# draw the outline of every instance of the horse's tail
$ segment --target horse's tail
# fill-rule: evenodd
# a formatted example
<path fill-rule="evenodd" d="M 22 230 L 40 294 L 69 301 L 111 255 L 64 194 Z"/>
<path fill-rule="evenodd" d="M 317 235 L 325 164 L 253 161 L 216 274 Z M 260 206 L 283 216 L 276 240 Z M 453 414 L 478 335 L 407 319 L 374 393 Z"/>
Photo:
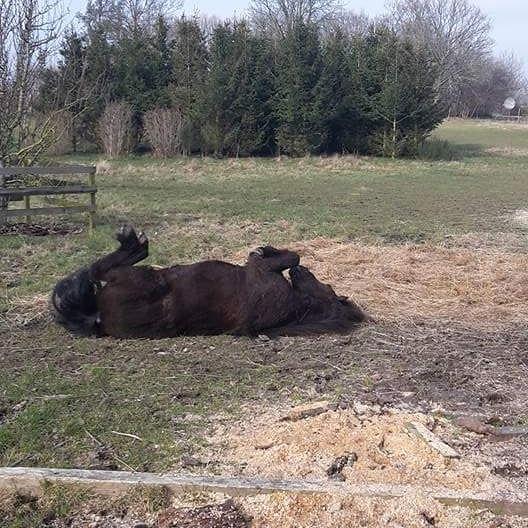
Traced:
<path fill-rule="evenodd" d="M 99 314 L 97 308 L 96 294 L 99 287 L 99 283 L 92 279 L 89 268 L 83 268 L 78 271 L 59 281 L 54 288 L 51 298 L 51 302 L 56 322 L 60 324 L 73 333 L 83 335 L 91 335 L 97 333 L 97 328 L 99 324 Z"/>

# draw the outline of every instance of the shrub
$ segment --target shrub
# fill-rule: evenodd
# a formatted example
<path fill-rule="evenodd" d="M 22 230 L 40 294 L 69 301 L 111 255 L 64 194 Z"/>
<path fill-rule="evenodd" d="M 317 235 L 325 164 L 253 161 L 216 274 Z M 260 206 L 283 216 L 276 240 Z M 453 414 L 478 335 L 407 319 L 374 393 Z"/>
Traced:
<path fill-rule="evenodd" d="M 53 138 L 51 144 L 47 150 L 47 154 L 54 155 L 62 155 L 71 153 L 73 150 L 73 117 L 70 111 L 64 110 L 50 115 L 49 118 Z"/>
<path fill-rule="evenodd" d="M 113 102 L 107 105 L 99 121 L 98 134 L 105 154 L 110 157 L 116 157 L 127 153 L 130 149 L 130 145 L 132 121 L 132 111 L 130 105 L 124 102 Z"/>
<path fill-rule="evenodd" d="M 180 111 L 176 109 L 166 108 L 159 108 L 146 112 L 144 116 L 144 128 L 154 155 L 157 157 L 171 157 L 176 155 L 181 152 L 182 144 L 183 119 Z"/>
<path fill-rule="evenodd" d="M 438 160 L 449 161 L 455 160 L 459 158 L 459 154 L 455 147 L 446 140 L 432 139 L 428 139 L 419 146 L 417 150 L 417 157 L 421 159 L 436 161 Z"/>

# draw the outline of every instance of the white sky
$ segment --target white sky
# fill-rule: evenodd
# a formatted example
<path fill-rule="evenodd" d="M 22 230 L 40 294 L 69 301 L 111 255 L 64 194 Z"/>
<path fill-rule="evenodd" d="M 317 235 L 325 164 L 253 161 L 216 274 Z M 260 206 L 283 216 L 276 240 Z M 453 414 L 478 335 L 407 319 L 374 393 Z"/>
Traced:
<path fill-rule="evenodd" d="M 493 37 L 499 51 L 512 52 L 523 62 L 528 74 L 528 0 L 475 0 L 475 4 L 479 6 L 484 12 L 490 16 L 493 26 Z M 188 13 L 198 10 L 206 14 L 221 17 L 227 17 L 235 13 L 239 15 L 244 14 L 250 0 L 184 0 L 184 10 Z M 345 4 L 351 9 L 358 12 L 362 11 L 370 15 L 382 14 L 385 10 L 386 0 L 345 0 Z M 84 9 L 86 0 L 65 0 L 71 14 Z"/>

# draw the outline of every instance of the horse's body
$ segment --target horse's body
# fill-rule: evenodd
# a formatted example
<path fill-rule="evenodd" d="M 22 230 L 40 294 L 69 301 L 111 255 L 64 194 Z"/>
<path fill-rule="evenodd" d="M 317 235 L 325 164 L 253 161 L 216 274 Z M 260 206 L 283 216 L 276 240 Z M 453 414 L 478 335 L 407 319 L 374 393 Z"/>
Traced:
<path fill-rule="evenodd" d="M 299 256 L 291 251 L 265 247 L 251 253 L 245 266 L 239 266 L 217 261 L 207 261 L 161 269 L 133 265 L 148 256 L 148 241 L 144 235 L 137 236 L 132 228 L 123 228 L 118 235 L 121 245 L 118 250 L 60 281 L 54 289 L 52 300 L 58 322 L 75 333 L 105 335 L 119 337 L 167 337 L 180 335 L 219 334 L 255 335 L 259 333 L 276 334 L 301 334 L 348 331 L 355 323 L 366 320 L 368 316 L 354 303 L 336 295 L 330 287 L 322 284 L 305 268 L 299 265 Z M 281 273 L 290 268 L 291 284 Z"/>

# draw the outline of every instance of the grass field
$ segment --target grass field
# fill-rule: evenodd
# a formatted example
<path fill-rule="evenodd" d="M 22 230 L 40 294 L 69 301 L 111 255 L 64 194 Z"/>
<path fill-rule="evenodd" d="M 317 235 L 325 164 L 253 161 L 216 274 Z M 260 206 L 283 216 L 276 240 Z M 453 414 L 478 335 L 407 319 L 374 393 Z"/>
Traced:
<path fill-rule="evenodd" d="M 258 402 L 288 402 L 315 399 L 374 399 L 412 389 L 417 402 L 434 397 L 449 406 L 450 401 L 467 402 L 468 407 L 481 406 L 480 391 L 494 371 L 498 388 L 519 386 L 518 395 L 499 410 L 522 423 L 528 419 L 516 406 L 523 397 L 519 378 L 526 342 L 524 327 L 515 319 L 507 329 L 468 330 L 459 319 L 460 329 L 451 333 L 432 325 L 412 327 L 421 317 L 420 313 L 397 325 L 395 314 L 386 313 L 377 327 L 361 329 L 353 338 L 282 339 L 276 342 L 227 337 L 183 338 L 155 341 L 72 338 L 48 320 L 46 302 L 50 290 L 60 277 L 113 248 L 112 232 L 124 221 L 145 229 L 151 240 L 151 263 L 163 265 L 205 258 L 230 258 L 262 242 L 283 245 L 318 238 L 373 246 L 417 244 L 416 248 L 468 247 L 507 255 L 526 254 L 526 228 L 512 220 L 514 213 L 528 209 L 528 126 L 501 123 L 448 121 L 434 135 L 451 142 L 458 153 L 457 161 L 388 160 L 348 156 L 327 158 L 214 160 L 197 158 L 160 161 L 144 156 L 110 161 L 94 157 L 69 157 L 61 161 L 99 164 L 98 225 L 93 239 L 78 231 L 83 221 L 63 223 L 74 233 L 38 237 L 12 234 L 0 237 L 0 465 L 95 467 L 156 471 L 180 466 L 182 454 L 202 449 L 209 428 L 247 413 Z M 421 358 L 415 358 L 416 342 L 424 343 Z M 482 355 L 468 355 L 462 364 L 456 360 L 472 349 Z M 463 380 L 481 370 L 471 386 Z M 510 350 L 510 357 L 496 356 L 497 350 Z M 399 343 L 399 355 L 389 343 Z M 120 433 L 135 434 L 141 441 Z M 487 353 L 493 360 L 482 362 Z M 447 373 L 449 364 L 458 367 Z"/>

